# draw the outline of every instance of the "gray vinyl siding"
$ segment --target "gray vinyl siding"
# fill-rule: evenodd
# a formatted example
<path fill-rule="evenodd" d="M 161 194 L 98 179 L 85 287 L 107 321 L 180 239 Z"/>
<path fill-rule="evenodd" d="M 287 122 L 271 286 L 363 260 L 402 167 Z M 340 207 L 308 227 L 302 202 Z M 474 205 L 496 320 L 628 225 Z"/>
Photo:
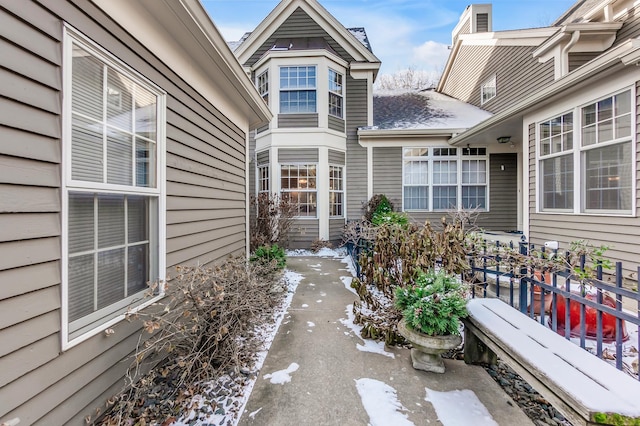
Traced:
<path fill-rule="evenodd" d="M 475 223 L 478 227 L 488 231 L 513 231 L 517 229 L 517 156 L 513 154 L 490 154 L 489 159 L 489 212 L 479 214 Z M 402 153 L 402 148 L 374 148 L 374 194 L 385 194 L 394 204 L 396 210 L 401 211 L 403 206 Z M 448 212 L 444 211 L 425 212 L 417 211 L 407 211 L 408 216 L 415 222 L 424 223 L 427 219 L 434 225 L 439 226 L 442 217 L 449 217 Z M 503 164 L 506 170 L 500 169 Z"/>
<path fill-rule="evenodd" d="M 362 205 L 368 201 L 367 192 L 367 149 L 358 144 L 357 128 L 368 125 L 367 94 L 367 80 L 356 80 L 346 75 L 346 111 L 347 147 L 346 170 L 347 210 L 347 219 L 352 220 L 360 220 Z"/>
<path fill-rule="evenodd" d="M 471 31 L 471 23 L 470 18 L 468 18 L 463 25 L 460 30 L 456 35 L 454 39 L 453 40 L 453 44 L 455 44 L 458 39 L 460 35 L 469 34 Z"/>
<path fill-rule="evenodd" d="M 244 65 L 251 66 L 257 62 L 274 44 L 277 39 L 305 38 L 310 37 L 320 37 L 324 38 L 334 51 L 342 58 L 348 62 L 352 62 L 354 58 L 346 52 L 346 50 L 341 46 L 317 23 L 305 12 L 301 8 L 297 8 L 291 15 L 263 44 L 259 49 L 258 48 Z"/>
<path fill-rule="evenodd" d="M 319 219 L 297 219 L 294 220 L 290 229 L 289 248 L 295 249 L 299 248 L 310 249 L 311 243 L 319 238 Z"/>
<path fill-rule="evenodd" d="M 541 64 L 531 55 L 535 47 L 523 46 L 474 46 L 464 45 L 460 49 L 453 65 L 452 70 L 443 88 L 443 92 L 451 96 L 479 107 L 493 113 L 497 113 L 517 101 L 554 81 L 553 61 Z M 481 106 L 480 91 L 481 85 L 496 74 L 497 96 Z"/>
<path fill-rule="evenodd" d="M 618 32 L 616 36 L 616 40 L 612 47 L 615 47 L 622 43 L 623 43 L 632 38 L 637 38 L 640 34 L 640 5 L 635 5 L 637 6 L 631 8 L 628 13 L 620 17 L 618 20 L 625 21 L 623 25 Z"/>
<path fill-rule="evenodd" d="M 308 148 L 282 148 L 278 150 L 278 163 L 317 163 L 319 160 L 319 154 L 318 149 Z"/>
<path fill-rule="evenodd" d="M 329 241 L 336 247 L 340 245 L 342 241 L 342 237 L 343 229 L 345 225 L 345 220 L 346 219 L 342 218 L 329 219 Z"/>
<path fill-rule="evenodd" d="M 264 151 L 257 153 L 256 158 L 257 156 L 257 165 L 260 165 L 269 164 L 270 156 L 270 152 L 268 151 Z M 255 145 L 255 141 L 254 139 L 254 143 Z"/>
<path fill-rule="evenodd" d="M 330 164 L 337 165 L 344 165 L 345 163 L 345 159 L 346 157 L 344 152 L 337 151 L 329 149 L 328 154 L 328 159 Z"/>
<path fill-rule="evenodd" d="M 307 114 L 278 114 L 278 128 L 317 128 L 319 121 L 319 117 L 317 113 L 311 113 Z"/>
<path fill-rule="evenodd" d="M 490 212 L 479 216 L 477 224 L 484 229 L 496 231 L 513 231 L 517 230 L 517 203 L 518 192 L 517 187 L 518 175 L 517 154 L 492 154 L 489 156 L 490 162 L 489 167 L 490 173 L 489 196 Z"/>
<path fill-rule="evenodd" d="M 606 253 L 607 258 L 622 261 L 625 276 L 635 271 L 640 262 L 640 217 L 597 216 L 583 215 L 564 215 L 544 213 L 536 213 L 535 138 L 535 134 L 533 124 L 530 130 L 529 146 L 530 156 L 530 195 L 529 199 L 530 225 L 530 241 L 537 245 L 551 240 L 559 241 L 561 249 L 566 249 L 572 241 L 583 239 L 594 245 L 606 244 L 611 247 Z M 636 216 L 640 216 L 640 181 L 636 181 Z M 636 178 L 640 177 L 640 144 L 636 143 Z M 640 117 L 637 117 L 636 125 L 637 141 L 640 136 Z M 635 111 L 640 111 L 640 97 L 635 100 L 638 107 Z M 640 81 L 636 85 L 636 96 L 640 91 Z"/>
<path fill-rule="evenodd" d="M 138 324 L 124 321 L 116 325 L 116 333 L 108 338 L 100 334 L 61 353 L 61 178 L 62 20 L 66 21 L 167 92 L 166 126 L 167 192 L 167 265 L 172 275 L 174 265 L 199 262 L 205 264 L 245 251 L 245 134 L 216 108 L 88 0 L 65 1 L 57 0 L 29 1 L 0 0 L 0 66 L 0 274 L 0 410 L 0 418 L 6 420 L 19 417 L 24 425 L 85 424 L 84 417 L 91 414 L 121 388 L 129 356 L 137 343 L 140 330 Z"/>
<path fill-rule="evenodd" d="M 383 194 L 394 204 L 395 210 L 402 210 L 403 188 L 403 183 L 402 176 L 403 170 L 402 147 L 387 147 L 383 148 L 373 148 L 373 194 Z"/>
<path fill-rule="evenodd" d="M 329 129 L 343 133 L 345 132 L 345 122 L 344 120 L 331 115 L 328 115 L 328 127 Z"/>
<path fill-rule="evenodd" d="M 598 53 L 585 52 L 583 53 L 569 53 L 569 73 L 575 70 L 593 59 L 598 56 Z"/>

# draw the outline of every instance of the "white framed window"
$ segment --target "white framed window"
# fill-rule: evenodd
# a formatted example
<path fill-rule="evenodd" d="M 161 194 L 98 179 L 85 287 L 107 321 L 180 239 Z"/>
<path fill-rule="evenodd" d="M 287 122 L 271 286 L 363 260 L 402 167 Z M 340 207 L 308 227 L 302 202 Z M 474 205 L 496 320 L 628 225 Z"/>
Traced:
<path fill-rule="evenodd" d="M 317 89 L 316 66 L 280 66 L 280 114 L 307 113 L 317 113 Z"/>
<path fill-rule="evenodd" d="M 343 179 L 344 175 L 344 166 L 339 166 L 329 165 L 329 199 L 330 217 L 344 217 L 344 183 Z"/>
<path fill-rule="evenodd" d="M 432 148 L 403 148 L 403 211 L 443 211 L 458 208 L 488 210 L 488 160 L 486 148 L 468 148 L 462 149 L 447 147 L 436 147 Z"/>
<path fill-rule="evenodd" d="M 497 96 L 497 91 L 496 76 L 494 75 L 486 81 L 481 85 L 481 104 L 484 104 L 492 99 Z"/>
<path fill-rule="evenodd" d="M 265 71 L 258 75 L 256 79 L 256 86 L 260 95 L 268 106 L 269 102 L 269 70 L 265 70 Z"/>
<path fill-rule="evenodd" d="M 163 152 L 164 148 L 164 93 L 129 68 L 71 29 L 65 28 L 64 102 L 65 126 L 63 140 L 63 291 L 63 349 L 97 333 L 119 320 L 130 307 L 139 307 L 148 282 L 158 280 L 164 267 L 164 184 Z"/>
<path fill-rule="evenodd" d="M 283 199 L 287 199 L 294 203 L 298 206 L 298 217 L 317 217 L 317 168 L 316 164 L 281 164 L 281 195 Z"/>
<path fill-rule="evenodd" d="M 631 90 L 628 90 L 603 99 L 581 108 L 581 174 L 583 183 L 583 200 L 582 211 L 589 212 L 632 213 L 633 179 L 632 164 L 634 146 L 632 142 L 632 123 Z"/>
<path fill-rule="evenodd" d="M 329 107 L 329 114 L 338 118 L 343 118 L 343 75 L 334 70 L 329 67 L 329 82 L 329 97 L 328 101 Z"/>
<path fill-rule="evenodd" d="M 572 111 L 537 124 L 537 142 L 538 180 L 539 193 L 538 200 L 539 212 L 563 212 L 575 214 L 596 214 L 629 215 L 633 214 L 634 195 L 633 168 L 635 155 L 634 150 L 634 139 L 632 130 L 635 126 L 632 103 L 634 96 L 632 89 L 626 89 L 576 108 Z"/>
<path fill-rule="evenodd" d="M 538 124 L 539 140 L 539 168 L 541 176 L 541 210 L 547 210 L 573 211 L 574 203 L 574 163 L 573 154 L 574 142 L 573 113 L 569 112 Z"/>
<path fill-rule="evenodd" d="M 267 193 L 270 191 L 269 168 L 269 164 L 262 164 L 257 167 L 257 173 L 258 193 Z"/>

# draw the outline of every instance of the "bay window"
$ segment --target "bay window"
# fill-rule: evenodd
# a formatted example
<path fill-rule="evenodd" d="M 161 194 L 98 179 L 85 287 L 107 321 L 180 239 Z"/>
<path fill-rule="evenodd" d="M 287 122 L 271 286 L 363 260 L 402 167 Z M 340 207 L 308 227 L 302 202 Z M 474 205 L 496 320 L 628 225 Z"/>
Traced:
<path fill-rule="evenodd" d="M 269 102 L 269 71 L 267 70 L 258 75 L 256 82 L 256 86 L 260 95 L 268 106 Z"/>
<path fill-rule="evenodd" d="M 403 148 L 403 210 L 408 211 L 414 210 L 431 211 L 442 211 L 459 208 L 468 209 L 478 208 L 486 210 L 488 206 L 487 184 L 488 180 L 488 160 L 485 148 L 471 148 L 461 149 L 448 147 L 444 148 Z"/>
<path fill-rule="evenodd" d="M 280 114 L 313 113 L 317 112 L 316 105 L 316 66 L 281 66 L 280 71 Z"/>
<path fill-rule="evenodd" d="M 162 94 L 119 63 L 105 55 L 91 45 L 68 33 L 66 40 L 70 56 L 65 72 L 71 87 L 65 104 L 68 127 L 64 144 L 65 158 L 71 160 L 65 164 L 64 206 L 63 215 L 64 220 L 63 289 L 63 323 L 70 341 L 86 333 L 93 332 L 123 313 L 142 296 L 149 282 L 159 278 L 161 262 L 159 246 L 161 190 L 159 185 L 161 138 L 161 118 Z"/>
<path fill-rule="evenodd" d="M 288 200 L 297 205 L 297 216 L 302 217 L 316 217 L 317 213 L 317 204 L 316 165 L 304 164 L 283 165 L 281 167 L 281 197 Z"/>

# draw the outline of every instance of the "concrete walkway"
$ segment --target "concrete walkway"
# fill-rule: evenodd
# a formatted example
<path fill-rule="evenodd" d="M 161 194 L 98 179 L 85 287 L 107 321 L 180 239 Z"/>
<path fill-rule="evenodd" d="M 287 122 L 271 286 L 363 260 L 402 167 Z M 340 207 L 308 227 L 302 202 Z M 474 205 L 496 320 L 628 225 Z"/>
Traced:
<path fill-rule="evenodd" d="M 426 401 L 427 389 L 444 392 L 471 389 L 499 425 L 533 425 L 529 419 L 481 367 L 465 365 L 462 361 L 445 360 L 447 370 L 444 375 L 414 370 L 411 365 L 409 349 L 387 348 L 396 358 L 358 350 L 357 345 L 364 342 L 339 321 L 347 318 L 347 307 L 358 297 L 346 289 L 339 277 L 350 275 L 339 260 L 315 257 L 288 257 L 287 267 L 305 276 L 299 285 L 289 310 L 275 338 L 240 421 L 240 425 L 369 425 L 385 424 L 384 418 L 370 418 L 356 386 L 356 380 L 366 378 L 383 382 L 397 391 L 397 399 L 408 410 L 402 411 L 414 425 L 441 425 L 432 403 Z M 281 384 L 271 383 L 280 376 L 265 379 L 265 375 L 287 369 L 291 381 Z M 487 424 L 485 418 L 478 418 L 472 425 Z M 462 402 L 456 406 L 460 410 L 472 410 Z"/>

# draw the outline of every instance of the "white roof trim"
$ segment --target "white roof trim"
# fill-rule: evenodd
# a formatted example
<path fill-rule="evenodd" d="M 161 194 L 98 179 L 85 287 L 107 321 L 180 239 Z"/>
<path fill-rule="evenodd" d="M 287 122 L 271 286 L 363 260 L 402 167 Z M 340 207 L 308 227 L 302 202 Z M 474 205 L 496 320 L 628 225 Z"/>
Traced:
<path fill-rule="evenodd" d="M 353 57 L 358 61 L 380 63 L 379 59 L 370 51 L 351 33 L 325 9 L 315 0 L 282 0 L 241 45 L 237 48 L 235 52 L 240 62 L 244 64 L 253 54 L 285 21 L 299 7 L 307 13 Z"/>
<path fill-rule="evenodd" d="M 545 88 L 525 98 L 514 105 L 473 127 L 461 134 L 452 138 L 449 143 L 458 146 L 467 143 L 467 140 L 484 132 L 498 125 L 505 120 L 523 113 L 533 107 L 537 107 L 549 100 L 553 96 L 573 87 L 581 81 L 612 68 L 635 64 L 640 60 L 640 40 L 636 39 L 626 42 L 614 48 L 576 70 L 557 80 Z"/>
<path fill-rule="evenodd" d="M 543 56 L 565 41 L 568 40 L 575 31 L 580 31 L 580 41 L 588 37 L 592 38 L 597 37 L 603 39 L 603 45 L 597 47 L 602 47 L 601 51 L 609 48 L 615 39 L 616 34 L 623 24 L 622 22 L 603 23 L 595 22 L 584 22 L 586 23 L 569 24 L 562 27 L 552 36 L 547 39 L 540 47 L 533 52 L 533 57 L 539 57 Z"/>

